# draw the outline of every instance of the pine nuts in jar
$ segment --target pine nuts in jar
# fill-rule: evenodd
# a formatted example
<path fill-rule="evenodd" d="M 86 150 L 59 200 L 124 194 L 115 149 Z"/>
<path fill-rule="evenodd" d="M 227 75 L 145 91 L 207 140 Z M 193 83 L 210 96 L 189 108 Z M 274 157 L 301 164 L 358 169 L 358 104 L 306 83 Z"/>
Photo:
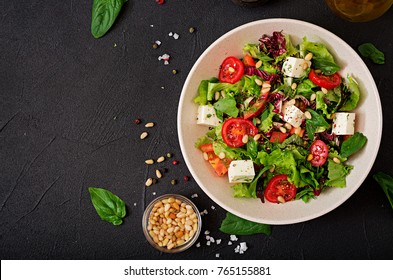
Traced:
<path fill-rule="evenodd" d="M 174 194 L 167 194 L 154 199 L 147 207 L 143 216 L 143 230 L 147 239 L 152 246 L 161 251 L 169 253 L 181 252 L 192 246 L 199 236 L 201 229 L 201 217 L 199 211 L 192 201 L 180 195 Z"/>

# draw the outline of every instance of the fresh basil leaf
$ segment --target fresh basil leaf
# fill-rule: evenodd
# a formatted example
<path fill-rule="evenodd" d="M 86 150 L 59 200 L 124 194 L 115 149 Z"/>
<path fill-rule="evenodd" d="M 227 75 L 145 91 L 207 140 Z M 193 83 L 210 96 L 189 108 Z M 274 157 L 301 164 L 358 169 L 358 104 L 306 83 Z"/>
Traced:
<path fill-rule="evenodd" d="M 340 109 L 342 111 L 349 111 L 354 110 L 357 106 L 360 99 L 360 91 L 357 82 L 350 76 L 348 76 L 348 82 L 343 89 L 349 92 L 349 96 L 348 97 L 345 101 Z"/>
<path fill-rule="evenodd" d="M 340 70 L 340 66 L 338 65 L 333 61 L 331 61 L 327 59 L 320 58 L 318 59 L 313 59 L 313 66 L 315 69 L 319 69 L 326 75 L 331 75 L 335 73 Z"/>
<path fill-rule="evenodd" d="M 353 154 L 357 152 L 365 145 L 367 141 L 367 137 L 362 134 L 363 133 L 357 132 L 356 133 L 343 142 L 341 147 L 341 151 L 340 153 L 341 157 L 347 158 Z"/>
<path fill-rule="evenodd" d="M 88 190 L 90 194 L 91 200 L 95 209 L 102 220 L 110 222 L 114 225 L 119 225 L 123 223 L 122 218 L 124 218 L 126 214 L 126 209 L 124 201 L 122 200 L 111 192 L 102 188 L 97 188 L 90 187 Z"/>
<path fill-rule="evenodd" d="M 365 43 L 358 46 L 358 49 L 361 55 L 372 60 L 374 63 L 379 64 L 384 64 L 385 62 L 385 60 L 384 53 L 382 52 L 378 49 L 371 43 Z"/>
<path fill-rule="evenodd" d="M 226 218 L 222 222 L 219 230 L 227 234 L 242 235 L 250 235 L 257 234 L 261 233 L 267 235 L 271 235 L 271 226 L 264 224 L 252 222 L 239 217 L 227 211 Z"/>
<path fill-rule="evenodd" d="M 374 173 L 373 177 L 377 182 L 380 186 L 386 195 L 389 201 L 392 208 L 393 208 L 393 178 L 389 175 L 383 172 L 379 172 L 375 174 Z"/>
<path fill-rule="evenodd" d="M 99 38 L 106 34 L 109 29 L 111 28 L 122 8 L 122 7 L 127 0 L 94 0 L 92 10 L 91 33 L 95 38 Z"/>

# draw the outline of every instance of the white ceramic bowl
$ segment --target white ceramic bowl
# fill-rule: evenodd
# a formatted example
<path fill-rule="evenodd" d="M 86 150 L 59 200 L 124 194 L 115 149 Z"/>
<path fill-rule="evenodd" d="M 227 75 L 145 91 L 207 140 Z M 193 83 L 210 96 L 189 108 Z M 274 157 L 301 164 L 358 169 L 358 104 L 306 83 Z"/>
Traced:
<path fill-rule="evenodd" d="M 269 224 L 289 224 L 301 222 L 316 218 L 333 210 L 347 200 L 361 185 L 371 169 L 377 155 L 380 143 L 382 131 L 382 111 L 378 91 L 372 76 L 361 58 L 350 46 L 337 36 L 322 28 L 309 23 L 297 20 L 279 18 L 256 21 L 241 26 L 223 35 L 204 51 L 191 70 L 186 80 L 181 94 L 178 111 L 178 130 L 180 146 L 187 165 L 196 182 L 209 197 L 224 209 L 242 218 L 257 222 Z M 350 73 L 359 84 L 361 92 L 361 100 L 356 111 L 356 130 L 367 136 L 368 141 L 365 147 L 347 162 L 355 167 L 347 178 L 347 186 L 343 188 L 333 188 L 321 194 L 318 198 L 307 203 L 300 201 L 294 201 L 284 204 L 263 203 L 258 199 L 234 198 L 226 176 L 220 177 L 216 176 L 209 163 L 204 160 L 200 151 L 194 147 L 195 141 L 206 133 L 207 127 L 196 125 L 197 105 L 193 101 L 197 94 L 197 90 L 201 80 L 217 76 L 221 62 L 229 55 L 239 57 L 243 56 L 242 48 L 247 43 L 257 43 L 259 38 L 264 34 L 270 35 L 275 31 L 282 31 L 290 36 L 295 45 L 301 42 L 303 37 L 307 36 L 308 40 L 322 43 L 327 46 L 341 67 L 340 73 L 344 78 Z"/>

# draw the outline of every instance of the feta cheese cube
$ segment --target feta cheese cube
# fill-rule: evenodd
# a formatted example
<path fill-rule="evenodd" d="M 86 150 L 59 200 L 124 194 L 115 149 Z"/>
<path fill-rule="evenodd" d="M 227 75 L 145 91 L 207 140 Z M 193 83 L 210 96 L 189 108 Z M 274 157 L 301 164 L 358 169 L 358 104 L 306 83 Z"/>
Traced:
<path fill-rule="evenodd" d="M 285 106 L 284 104 L 282 114 L 283 112 L 282 119 L 285 121 L 290 124 L 294 127 L 300 127 L 305 117 L 304 113 L 297 107 L 294 105 Z"/>
<path fill-rule="evenodd" d="M 213 106 L 209 105 L 202 105 L 198 107 L 198 109 L 197 124 L 201 125 L 212 126 L 218 126 L 221 122 L 221 120 L 217 117 L 216 112 Z"/>
<path fill-rule="evenodd" d="M 282 68 L 282 72 L 287 76 L 291 77 L 298 78 L 302 77 L 305 73 L 305 69 L 304 71 L 303 66 L 306 62 L 309 68 L 311 66 L 311 62 L 300 58 L 290 57 L 288 57 L 284 62 Z"/>
<path fill-rule="evenodd" d="M 353 135 L 355 130 L 355 113 L 339 112 L 341 113 L 335 113 L 335 115 L 333 121 L 332 132 L 336 135 Z"/>
<path fill-rule="evenodd" d="M 250 160 L 235 160 L 233 161 L 232 161 L 228 169 L 228 175 L 230 184 L 231 183 L 249 183 L 254 179 L 255 173 L 253 162 Z"/>

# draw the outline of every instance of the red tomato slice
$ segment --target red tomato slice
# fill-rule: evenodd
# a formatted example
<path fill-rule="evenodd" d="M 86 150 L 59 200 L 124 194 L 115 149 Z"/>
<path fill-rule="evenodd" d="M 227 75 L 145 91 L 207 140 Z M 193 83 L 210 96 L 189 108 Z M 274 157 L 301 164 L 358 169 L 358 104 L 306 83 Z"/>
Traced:
<path fill-rule="evenodd" d="M 249 120 L 241 118 L 228 118 L 223 124 L 221 134 L 222 132 L 222 137 L 225 143 L 230 147 L 240 147 L 244 145 L 243 138 L 246 135 L 251 136 L 255 136 L 258 132 L 258 128 Z"/>
<path fill-rule="evenodd" d="M 266 103 L 267 97 L 268 99 L 269 92 L 265 92 L 267 93 L 261 93 L 260 97 L 256 100 L 256 102 L 252 104 L 248 110 L 244 112 L 243 117 L 245 119 L 250 119 L 256 117 L 261 114 L 264 109 L 265 109 Z"/>
<path fill-rule="evenodd" d="M 284 133 L 277 131 L 273 131 L 270 138 L 270 142 L 275 143 L 281 143 L 287 138 L 288 134 L 289 133 Z"/>
<path fill-rule="evenodd" d="M 230 57 L 225 58 L 220 67 L 219 75 L 218 77 L 221 82 L 229 83 L 233 84 L 240 80 L 244 73 L 244 67 L 243 62 L 236 58 L 237 57 L 230 56 Z"/>
<path fill-rule="evenodd" d="M 246 66 L 251 67 L 255 67 L 256 64 L 253 58 L 248 54 L 246 54 L 243 59 L 243 64 Z"/>
<path fill-rule="evenodd" d="M 211 143 L 209 144 L 204 144 L 199 147 L 199 149 L 203 152 L 211 152 L 215 151 L 213 149 L 213 144 Z"/>
<path fill-rule="evenodd" d="M 214 152 L 209 152 L 208 155 L 208 160 L 211 165 L 218 176 L 222 176 L 226 174 L 228 172 L 228 168 L 230 164 L 231 160 L 226 158 L 222 159 L 220 159 L 216 154 L 215 156 Z"/>
<path fill-rule="evenodd" d="M 315 84 L 323 88 L 330 89 L 336 88 L 336 87 L 340 85 L 341 81 L 341 76 L 337 73 L 335 73 L 331 75 L 324 75 L 320 73 L 316 73 L 314 69 L 311 69 L 309 73 L 309 79 Z"/>
<path fill-rule="evenodd" d="M 264 193 L 265 198 L 269 201 L 275 203 L 279 203 L 281 199 L 280 196 L 286 201 L 289 201 L 295 198 L 295 197 L 297 190 L 296 186 L 288 181 L 288 176 L 284 174 L 280 174 L 273 177 L 268 183 Z"/>
<path fill-rule="evenodd" d="M 317 140 L 313 142 L 313 143 L 310 147 L 310 153 L 312 154 L 312 158 L 310 161 L 312 165 L 316 167 L 321 166 L 325 163 L 328 157 L 328 146 L 321 140 Z"/>

